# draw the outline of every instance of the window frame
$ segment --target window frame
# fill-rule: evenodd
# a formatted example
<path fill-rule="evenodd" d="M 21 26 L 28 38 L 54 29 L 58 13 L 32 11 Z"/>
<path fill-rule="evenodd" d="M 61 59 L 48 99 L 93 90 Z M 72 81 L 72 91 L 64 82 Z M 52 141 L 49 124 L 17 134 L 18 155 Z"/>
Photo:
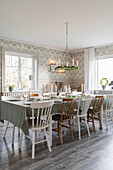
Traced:
<path fill-rule="evenodd" d="M 19 63 L 20 61 L 20 57 L 28 57 L 33 59 L 32 62 L 33 60 L 32 65 L 32 73 L 34 76 L 34 80 L 32 81 L 32 85 L 31 89 L 34 90 L 38 89 L 37 88 L 36 84 L 37 85 L 38 84 L 37 81 L 38 81 L 37 77 L 38 73 L 36 73 L 37 67 L 36 69 L 36 65 L 38 68 L 38 62 L 37 57 L 33 54 L 31 53 L 27 54 L 29 53 L 20 52 L 9 50 L 3 49 L 2 52 L 2 91 L 4 91 L 5 87 L 5 56 L 6 54 L 13 55 L 19 57 Z M 18 77 L 19 79 L 18 81 L 20 82 L 21 81 L 20 76 L 21 78 L 21 75 L 17 75 L 20 77 Z M 18 91 L 20 90 L 20 85 L 19 84 L 19 89 L 15 90 Z M 19 74 L 21 74 L 20 72 L 19 70 Z M 20 66 L 19 68 L 21 70 Z M 37 65 L 36 63 L 37 60 Z M 18 64 L 20 65 L 20 63 Z M 23 90 L 25 90 L 24 88 Z"/>
<path fill-rule="evenodd" d="M 96 84 L 97 88 L 97 90 L 101 90 L 99 88 L 99 75 L 98 77 L 99 73 L 98 75 L 99 66 L 98 61 L 101 60 L 112 58 L 113 58 L 113 54 L 107 54 L 109 55 L 96 56 L 96 70 L 97 74 L 96 72 L 97 78 L 96 77 L 97 84 L 96 82 L 97 86 Z"/>

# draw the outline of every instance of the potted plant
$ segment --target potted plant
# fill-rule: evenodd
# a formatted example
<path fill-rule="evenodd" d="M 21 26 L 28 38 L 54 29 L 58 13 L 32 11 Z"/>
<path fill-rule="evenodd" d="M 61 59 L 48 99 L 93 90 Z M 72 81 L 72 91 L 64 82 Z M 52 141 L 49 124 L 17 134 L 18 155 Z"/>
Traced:
<path fill-rule="evenodd" d="M 14 88 L 14 85 L 9 85 L 8 87 L 10 92 L 12 92 Z"/>
<path fill-rule="evenodd" d="M 100 81 L 101 86 L 102 84 L 102 89 L 105 90 L 106 86 L 107 84 L 108 86 L 108 82 L 109 82 L 107 78 L 102 78 Z"/>

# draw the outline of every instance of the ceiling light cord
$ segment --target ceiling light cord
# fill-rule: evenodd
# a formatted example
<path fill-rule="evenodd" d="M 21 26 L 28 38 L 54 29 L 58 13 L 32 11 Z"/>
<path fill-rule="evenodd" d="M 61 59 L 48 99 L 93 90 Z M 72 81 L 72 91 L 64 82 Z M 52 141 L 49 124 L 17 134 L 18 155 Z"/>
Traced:
<path fill-rule="evenodd" d="M 66 23 L 66 47 L 65 51 L 68 52 L 69 52 L 68 43 L 68 24 L 70 23 L 66 22 L 65 25 Z"/>

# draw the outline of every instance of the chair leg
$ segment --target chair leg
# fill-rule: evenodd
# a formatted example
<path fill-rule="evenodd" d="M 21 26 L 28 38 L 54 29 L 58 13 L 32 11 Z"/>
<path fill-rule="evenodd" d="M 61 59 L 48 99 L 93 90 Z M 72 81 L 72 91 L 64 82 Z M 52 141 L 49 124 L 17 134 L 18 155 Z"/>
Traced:
<path fill-rule="evenodd" d="M 111 119 L 113 122 L 112 110 L 110 113 Z"/>
<path fill-rule="evenodd" d="M 100 112 L 98 115 L 100 126 L 101 131 L 102 130 L 102 126 L 101 121 Z"/>
<path fill-rule="evenodd" d="M 18 127 L 18 135 L 20 135 L 20 129 Z"/>
<path fill-rule="evenodd" d="M 87 117 L 85 117 L 85 121 L 88 133 L 88 136 L 90 136 L 89 128 L 87 120 Z"/>
<path fill-rule="evenodd" d="M 61 145 L 63 148 L 63 144 L 62 133 L 62 129 L 61 122 L 59 122 L 59 126 L 60 134 Z"/>
<path fill-rule="evenodd" d="M 80 125 L 80 120 L 78 116 L 78 124 L 79 136 L 79 140 L 81 140 L 81 136 Z"/>
<path fill-rule="evenodd" d="M 106 124 L 106 129 L 108 129 L 108 122 L 107 115 L 107 111 L 105 111 Z"/>
<path fill-rule="evenodd" d="M 5 138 L 8 127 L 9 123 L 9 122 L 8 120 L 7 125 L 5 131 L 3 138 Z"/>
<path fill-rule="evenodd" d="M 21 151 L 21 147 L 23 135 L 23 132 L 21 132 L 19 144 L 19 151 Z"/>
<path fill-rule="evenodd" d="M 35 131 L 33 131 L 33 135 L 32 144 L 32 159 L 36 158 L 35 157 Z"/>
<path fill-rule="evenodd" d="M 64 133 L 66 136 L 66 127 Z"/>
<path fill-rule="evenodd" d="M 87 119 L 89 123 L 89 113 L 87 113 Z"/>
<path fill-rule="evenodd" d="M 58 137 L 59 135 L 59 121 L 58 123 Z"/>
<path fill-rule="evenodd" d="M 46 136 L 47 144 L 49 151 L 50 153 L 52 151 L 50 145 L 47 134 L 46 129 L 44 129 L 45 135 Z"/>
<path fill-rule="evenodd" d="M 15 130 L 15 126 L 13 126 L 13 130 L 12 139 L 12 144 L 14 147 L 14 138 Z"/>
<path fill-rule="evenodd" d="M 92 120 L 94 131 L 95 134 L 96 132 L 95 127 L 94 118 L 93 114 L 91 114 Z"/>
<path fill-rule="evenodd" d="M 69 123 L 68 121 L 70 129 L 72 138 L 72 140 L 74 140 L 73 131 L 72 130 L 71 121 L 69 119 Z"/>

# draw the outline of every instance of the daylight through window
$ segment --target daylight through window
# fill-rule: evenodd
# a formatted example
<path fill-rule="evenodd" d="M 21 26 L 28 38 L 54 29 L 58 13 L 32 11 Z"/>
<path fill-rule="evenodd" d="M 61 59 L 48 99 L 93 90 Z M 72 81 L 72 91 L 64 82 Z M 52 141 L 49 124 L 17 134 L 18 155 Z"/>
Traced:
<path fill-rule="evenodd" d="M 5 56 L 5 88 L 8 89 L 6 88 L 10 85 L 14 85 L 14 89 L 16 90 L 17 89 L 27 89 L 32 88 L 32 81 L 29 80 L 29 75 L 32 75 L 33 73 L 33 57 L 18 55 L 19 54 L 15 55 L 6 53 Z"/>

